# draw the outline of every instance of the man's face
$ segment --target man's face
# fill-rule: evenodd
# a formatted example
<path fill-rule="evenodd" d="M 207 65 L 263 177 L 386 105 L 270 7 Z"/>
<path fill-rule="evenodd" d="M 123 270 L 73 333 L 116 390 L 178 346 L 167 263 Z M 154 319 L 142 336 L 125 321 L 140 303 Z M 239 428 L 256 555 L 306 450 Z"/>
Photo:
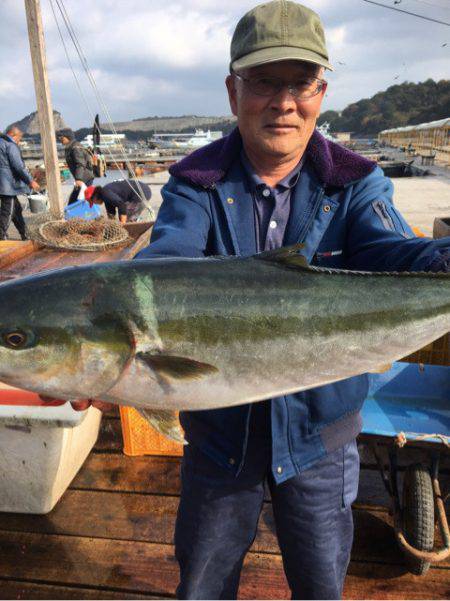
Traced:
<path fill-rule="evenodd" d="M 58 139 L 63 145 L 66 145 L 70 143 L 70 139 L 65 136 L 59 136 Z"/>
<path fill-rule="evenodd" d="M 326 86 L 317 95 L 303 100 L 292 96 L 287 88 L 288 84 L 295 84 L 306 77 L 321 77 L 321 69 L 315 64 L 297 61 L 280 61 L 243 70 L 238 74 L 247 79 L 276 78 L 286 84 L 280 91 L 272 96 L 261 96 L 252 92 L 247 82 L 232 75 L 228 76 L 226 81 L 232 113 L 238 117 L 238 124 L 246 149 L 266 160 L 271 157 L 278 161 L 282 159 L 292 159 L 302 154 L 313 132 L 320 110 Z"/>
<path fill-rule="evenodd" d="M 23 132 L 19 131 L 14 131 L 10 136 L 14 141 L 17 144 L 19 144 L 23 137 Z"/>

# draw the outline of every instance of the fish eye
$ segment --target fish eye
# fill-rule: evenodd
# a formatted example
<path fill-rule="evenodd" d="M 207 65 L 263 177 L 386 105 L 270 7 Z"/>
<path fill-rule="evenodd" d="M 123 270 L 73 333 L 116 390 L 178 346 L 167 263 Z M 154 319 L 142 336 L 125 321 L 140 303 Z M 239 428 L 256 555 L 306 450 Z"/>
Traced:
<path fill-rule="evenodd" d="M 8 348 L 18 350 L 26 348 L 32 345 L 34 338 L 25 332 L 19 329 L 1 333 L 4 345 Z"/>

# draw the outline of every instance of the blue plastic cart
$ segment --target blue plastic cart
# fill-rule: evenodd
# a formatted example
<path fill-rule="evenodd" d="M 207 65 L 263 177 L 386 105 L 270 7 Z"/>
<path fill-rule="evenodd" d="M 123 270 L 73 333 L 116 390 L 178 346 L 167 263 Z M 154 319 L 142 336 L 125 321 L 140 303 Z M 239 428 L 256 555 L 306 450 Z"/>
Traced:
<path fill-rule="evenodd" d="M 440 456 L 450 451 L 450 367 L 398 362 L 390 370 L 381 374 L 371 374 L 369 393 L 362 410 L 363 422 L 363 438 L 372 448 L 386 488 L 391 498 L 396 539 L 405 556 L 409 570 L 416 575 L 424 574 L 432 563 L 441 561 L 450 555 L 450 534 L 438 477 Z M 428 451 L 429 465 L 418 463 L 408 466 L 404 474 L 401 500 L 398 485 L 398 453 L 409 442 Z M 434 550 L 435 518 L 438 521 L 444 546 L 439 550 Z M 381 454 L 382 447 L 387 447 L 389 459 L 386 466 Z"/>

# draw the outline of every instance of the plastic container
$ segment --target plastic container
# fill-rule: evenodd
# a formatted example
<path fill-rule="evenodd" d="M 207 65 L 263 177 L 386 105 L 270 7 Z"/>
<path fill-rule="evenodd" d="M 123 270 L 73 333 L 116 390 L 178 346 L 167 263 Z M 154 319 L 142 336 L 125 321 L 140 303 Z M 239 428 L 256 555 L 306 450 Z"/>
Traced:
<path fill-rule="evenodd" d="M 400 362 L 396 362 L 389 371 L 382 374 L 369 374 L 369 392 L 362 409 L 363 427 L 363 433 L 395 438 L 401 431 L 405 436 L 407 440 L 414 440 L 423 435 L 427 435 L 427 442 L 444 442 L 438 435 L 448 437 L 450 433 L 450 409 L 448 401 L 450 393 L 450 371 L 448 367 L 427 365 L 422 370 L 416 365 Z"/>
<path fill-rule="evenodd" d="M 179 456 L 183 455 L 183 445 L 175 442 L 158 433 L 134 408 L 120 406 L 120 412 L 122 431 L 124 445 L 123 452 L 129 456 L 153 455 L 168 456 Z"/>
<path fill-rule="evenodd" d="M 73 410 L 70 404 L 62 401 L 51 403 L 44 403 L 36 394 L 3 386 L 0 390 L 0 511 L 10 512 L 44 514 L 50 511 L 61 497 L 82 465 L 97 439 L 102 413 L 93 408 L 80 412 Z"/>
<path fill-rule="evenodd" d="M 43 194 L 29 194 L 28 199 L 31 213 L 41 213 L 47 211 L 49 208 L 49 201 L 47 196 Z"/>
<path fill-rule="evenodd" d="M 81 218 L 87 220 L 91 220 L 102 216 L 101 206 L 95 204 L 91 207 L 88 201 L 84 200 L 79 200 L 67 206 L 64 211 L 65 219 Z"/>

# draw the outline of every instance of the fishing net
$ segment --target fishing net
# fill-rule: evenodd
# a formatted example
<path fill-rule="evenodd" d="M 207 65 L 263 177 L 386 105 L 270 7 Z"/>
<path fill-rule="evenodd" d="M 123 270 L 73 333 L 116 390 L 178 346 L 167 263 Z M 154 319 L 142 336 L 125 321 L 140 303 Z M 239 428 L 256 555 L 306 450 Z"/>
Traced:
<path fill-rule="evenodd" d="M 119 222 L 103 217 L 89 221 L 81 219 L 59 220 L 54 220 L 47 213 L 47 217 L 41 216 L 32 223 L 27 224 L 28 237 L 47 246 L 60 249 L 86 251 L 100 251 L 126 244 L 130 239 L 128 232 Z"/>

